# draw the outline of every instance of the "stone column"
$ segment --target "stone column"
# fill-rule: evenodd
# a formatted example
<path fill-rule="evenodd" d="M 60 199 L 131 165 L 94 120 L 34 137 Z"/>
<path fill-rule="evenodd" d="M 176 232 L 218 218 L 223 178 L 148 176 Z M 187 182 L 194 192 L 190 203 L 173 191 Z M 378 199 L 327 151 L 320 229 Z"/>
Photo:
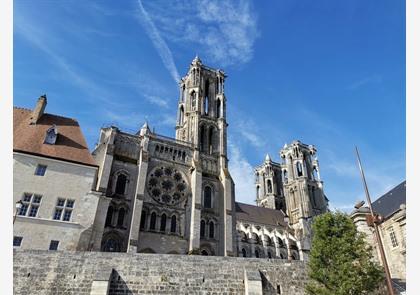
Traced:
<path fill-rule="evenodd" d="M 95 217 L 92 228 L 92 233 L 89 245 L 89 251 L 101 251 L 101 245 L 105 224 L 107 213 L 111 199 L 104 195 L 100 195 L 99 198 L 97 207 Z M 96 192 L 95 195 L 100 194 Z"/>
<path fill-rule="evenodd" d="M 189 238 L 188 251 L 192 251 L 200 248 L 200 231 L 201 209 L 201 205 L 202 183 L 202 175 L 201 168 L 199 164 L 199 152 L 194 150 L 193 163 L 193 169 L 191 177 L 191 190 L 192 194 L 191 201 L 191 206 L 189 232 Z"/>
<path fill-rule="evenodd" d="M 287 258 L 289 261 L 292 260 L 292 255 L 290 246 L 290 242 L 289 240 L 288 233 L 286 237 L 286 242 L 287 254 L 288 258 Z"/>
<path fill-rule="evenodd" d="M 223 217 L 223 221 L 220 227 L 221 232 L 222 230 L 221 253 L 218 255 L 227 256 L 235 256 L 235 247 L 234 243 L 235 231 L 234 232 L 235 227 L 234 210 L 233 205 L 235 197 L 234 196 L 234 184 L 233 184 L 229 173 L 227 169 L 221 168 L 220 172 L 220 176 L 223 188 L 223 195 L 224 197 L 221 208 L 221 214 Z"/>
<path fill-rule="evenodd" d="M 277 258 L 280 258 L 280 247 L 278 243 L 278 239 L 277 236 L 274 236 L 274 240 L 275 248 L 276 253 L 275 253 Z"/>
<path fill-rule="evenodd" d="M 148 166 L 148 154 L 147 150 L 148 144 L 148 139 L 147 137 L 143 139 L 142 145 L 143 144 L 142 148 L 140 152 L 138 168 L 138 173 L 136 187 L 136 192 L 134 197 L 131 221 L 129 234 L 129 238 L 128 243 L 127 252 L 133 253 L 137 253 L 140 241 L 139 240 L 139 236 L 140 226 L 145 188 Z"/>

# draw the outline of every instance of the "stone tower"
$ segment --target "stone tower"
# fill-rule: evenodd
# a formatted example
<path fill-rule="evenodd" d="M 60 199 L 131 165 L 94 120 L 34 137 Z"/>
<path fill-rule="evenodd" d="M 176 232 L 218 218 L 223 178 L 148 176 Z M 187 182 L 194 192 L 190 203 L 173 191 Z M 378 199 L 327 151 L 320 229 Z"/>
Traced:
<path fill-rule="evenodd" d="M 295 229 L 296 235 L 300 241 L 304 256 L 309 252 L 311 243 L 311 223 L 314 216 L 324 213 L 328 210 L 328 201 L 325 196 L 323 190 L 323 183 L 320 178 L 318 161 L 315 155 L 316 151 L 315 146 L 303 144 L 299 141 L 293 141 L 292 143 L 283 147 L 280 152 L 280 155 L 283 160 L 283 188 L 289 223 L 291 227 Z"/>
<path fill-rule="evenodd" d="M 285 201 L 283 191 L 282 178 L 282 169 L 281 164 L 272 161 L 269 155 L 267 153 L 264 163 L 256 168 L 255 167 L 256 187 L 256 198 L 257 206 L 262 207 L 273 209 L 281 210 L 285 212 Z"/>
<path fill-rule="evenodd" d="M 219 155 L 221 167 L 226 167 L 226 126 L 226 99 L 224 93 L 224 81 L 226 77 L 223 71 L 212 69 L 203 65 L 198 57 L 195 57 L 191 64 L 187 75 L 181 79 L 180 86 L 180 96 L 178 106 L 178 117 L 176 127 L 176 139 L 193 143 L 196 148 L 203 154 L 210 155 Z"/>

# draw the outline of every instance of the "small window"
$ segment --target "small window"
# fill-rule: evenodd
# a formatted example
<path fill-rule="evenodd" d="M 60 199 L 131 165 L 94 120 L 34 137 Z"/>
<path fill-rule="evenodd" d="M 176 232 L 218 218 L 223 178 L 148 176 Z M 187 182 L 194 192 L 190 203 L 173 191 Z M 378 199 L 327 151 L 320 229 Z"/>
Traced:
<path fill-rule="evenodd" d="M 49 248 L 49 250 L 53 250 L 54 251 L 58 250 L 59 241 L 55 240 L 51 240 Z"/>
<path fill-rule="evenodd" d="M 398 243 L 393 227 L 391 227 L 388 229 L 391 242 L 393 248 L 398 247 Z"/>
<path fill-rule="evenodd" d="M 48 144 L 52 144 L 52 145 L 56 143 L 58 132 L 56 125 L 52 125 L 46 132 L 46 134 L 45 138 L 44 143 Z"/>
<path fill-rule="evenodd" d="M 255 257 L 258 258 L 259 258 L 260 254 L 259 256 L 259 251 L 257 250 L 255 250 Z"/>
<path fill-rule="evenodd" d="M 45 165 L 39 165 L 41 164 L 37 165 L 35 172 L 35 175 L 40 176 L 44 176 L 46 172 L 47 166 Z"/>
<path fill-rule="evenodd" d="M 13 241 L 13 246 L 16 247 L 20 247 L 22 242 L 23 237 L 18 236 L 14 236 Z"/>
<path fill-rule="evenodd" d="M 23 197 L 22 198 L 22 204 L 20 209 L 18 213 L 17 214 L 21 216 L 36 217 L 38 212 L 39 207 L 42 199 L 42 195 L 37 195 L 30 193 L 24 193 Z"/>
<path fill-rule="evenodd" d="M 63 221 L 70 221 L 71 216 L 72 212 L 72 210 L 65 210 L 64 212 Z"/>
<path fill-rule="evenodd" d="M 58 198 L 57 201 L 55 210 L 53 216 L 53 220 L 55 220 L 70 221 L 71 219 L 72 213 L 75 201 L 70 199 Z"/>

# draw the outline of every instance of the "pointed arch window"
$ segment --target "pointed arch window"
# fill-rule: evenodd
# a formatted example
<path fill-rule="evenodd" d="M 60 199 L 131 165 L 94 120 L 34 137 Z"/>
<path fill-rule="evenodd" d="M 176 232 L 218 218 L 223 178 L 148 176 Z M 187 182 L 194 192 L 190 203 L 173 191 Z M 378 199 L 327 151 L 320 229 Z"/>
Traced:
<path fill-rule="evenodd" d="M 141 221 L 140 225 L 140 229 L 145 229 L 146 217 L 147 217 L 146 215 L 146 211 L 144 210 L 142 210 Z"/>
<path fill-rule="evenodd" d="M 201 220 L 200 225 L 200 236 L 202 239 L 205 235 L 205 221 L 203 220 Z"/>
<path fill-rule="evenodd" d="M 176 217 L 174 214 L 171 218 L 171 230 L 170 228 L 171 233 L 175 233 L 176 231 L 176 223 L 177 225 Z"/>
<path fill-rule="evenodd" d="M 207 115 L 209 114 L 209 81 L 207 80 L 206 79 L 204 93 L 205 93 L 204 97 L 203 106 L 204 114 Z"/>
<path fill-rule="evenodd" d="M 196 107 L 196 98 L 195 91 L 192 91 L 190 95 L 191 105 L 192 110 L 194 110 Z"/>
<path fill-rule="evenodd" d="M 267 181 L 267 191 L 270 195 L 272 192 L 272 183 L 270 179 L 268 180 Z"/>
<path fill-rule="evenodd" d="M 256 187 L 256 190 L 257 200 L 260 196 L 260 187 L 258 184 Z"/>
<path fill-rule="evenodd" d="M 255 253 L 255 257 L 258 258 L 260 257 L 259 252 L 256 248 Z"/>
<path fill-rule="evenodd" d="M 217 100 L 216 111 L 216 116 L 217 118 L 221 118 L 222 117 L 221 114 L 221 104 L 220 99 Z"/>
<path fill-rule="evenodd" d="M 298 161 L 296 165 L 297 171 L 297 173 L 298 177 L 303 176 L 302 164 L 299 160 L 299 163 Z"/>
<path fill-rule="evenodd" d="M 162 214 L 160 222 L 160 231 L 164 232 L 166 229 L 166 214 Z"/>
<path fill-rule="evenodd" d="M 247 257 L 247 254 L 245 249 L 243 247 L 242 249 L 242 257 Z"/>
<path fill-rule="evenodd" d="M 155 230 L 156 224 L 156 214 L 154 211 L 151 215 L 150 222 L 150 230 Z"/>
<path fill-rule="evenodd" d="M 210 221 L 209 226 L 209 238 L 214 238 L 214 232 L 215 228 L 214 223 L 213 221 Z"/>
<path fill-rule="evenodd" d="M 124 174 L 119 174 L 117 178 L 115 193 L 118 194 L 122 195 L 125 194 L 126 185 L 127 181 L 127 176 Z"/>
<path fill-rule="evenodd" d="M 114 210 L 114 209 L 111 205 L 108 209 L 105 223 L 105 226 L 110 226 L 112 225 L 112 221 Z"/>
<path fill-rule="evenodd" d="M 118 213 L 118 217 L 117 224 L 118 227 L 122 227 L 124 225 L 125 213 L 125 209 L 123 208 L 121 208 Z"/>
<path fill-rule="evenodd" d="M 179 116 L 179 125 L 182 125 L 184 121 L 184 107 L 182 106 L 180 107 Z"/>
<path fill-rule="evenodd" d="M 212 208 L 212 190 L 210 186 L 206 186 L 204 190 L 204 208 Z"/>
<path fill-rule="evenodd" d="M 287 183 L 288 181 L 288 173 L 286 169 L 285 171 L 284 169 L 283 174 L 284 183 Z"/>
<path fill-rule="evenodd" d="M 205 127 L 203 124 L 200 128 L 200 150 L 203 151 L 204 151 L 205 147 Z"/>
<path fill-rule="evenodd" d="M 215 128 L 211 127 L 209 129 L 209 134 L 208 138 L 209 142 L 208 141 L 209 146 L 209 150 L 208 148 L 209 154 L 212 154 L 213 152 L 213 137 L 214 129 Z"/>

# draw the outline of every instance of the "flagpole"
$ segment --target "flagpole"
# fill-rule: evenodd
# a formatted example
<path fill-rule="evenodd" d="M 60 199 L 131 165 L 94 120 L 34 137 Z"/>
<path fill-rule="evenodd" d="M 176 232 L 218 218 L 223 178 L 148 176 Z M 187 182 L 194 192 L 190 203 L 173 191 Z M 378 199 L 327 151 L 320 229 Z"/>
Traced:
<path fill-rule="evenodd" d="M 372 215 L 376 238 L 379 248 L 382 262 L 385 270 L 387 286 L 388 291 L 389 295 L 394 295 L 394 291 L 392 287 L 392 283 L 390 274 L 385 254 L 378 226 L 376 221 L 377 221 L 373 211 L 370 197 L 366 181 L 359 154 L 358 150 L 356 145 L 355 150 L 357 159 L 360 172 L 363 183 L 366 196 L 371 215 Z"/>

